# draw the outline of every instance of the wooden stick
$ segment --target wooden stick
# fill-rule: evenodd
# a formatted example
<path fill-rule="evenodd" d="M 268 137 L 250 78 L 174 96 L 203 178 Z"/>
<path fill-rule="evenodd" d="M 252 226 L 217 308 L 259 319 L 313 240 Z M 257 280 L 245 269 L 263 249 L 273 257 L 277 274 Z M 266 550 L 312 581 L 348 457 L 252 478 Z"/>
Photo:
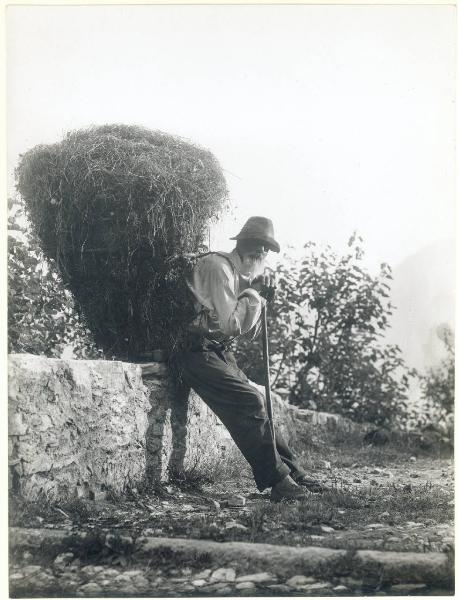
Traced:
<path fill-rule="evenodd" d="M 269 349 L 268 343 L 267 320 L 267 305 L 263 305 L 261 316 L 262 322 L 262 334 L 263 356 L 263 360 L 265 380 L 265 391 L 267 415 L 270 421 L 274 445 L 275 447 L 275 435 L 273 419 L 273 414 L 271 394 L 270 383 Z"/>

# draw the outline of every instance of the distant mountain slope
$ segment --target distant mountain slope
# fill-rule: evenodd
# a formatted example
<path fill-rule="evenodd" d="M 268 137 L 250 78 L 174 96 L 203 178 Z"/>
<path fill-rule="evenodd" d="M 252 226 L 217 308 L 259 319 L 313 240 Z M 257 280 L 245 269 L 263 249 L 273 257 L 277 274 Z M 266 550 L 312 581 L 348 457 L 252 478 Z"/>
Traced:
<path fill-rule="evenodd" d="M 443 355 L 443 346 L 437 335 L 437 329 L 446 324 L 454 330 L 455 282 L 455 246 L 452 239 L 429 246 L 410 256 L 393 268 L 392 303 L 397 307 L 391 320 L 392 326 L 386 337 L 388 342 L 398 344 L 404 352 L 405 359 L 408 365 L 422 370 L 437 363 Z"/>

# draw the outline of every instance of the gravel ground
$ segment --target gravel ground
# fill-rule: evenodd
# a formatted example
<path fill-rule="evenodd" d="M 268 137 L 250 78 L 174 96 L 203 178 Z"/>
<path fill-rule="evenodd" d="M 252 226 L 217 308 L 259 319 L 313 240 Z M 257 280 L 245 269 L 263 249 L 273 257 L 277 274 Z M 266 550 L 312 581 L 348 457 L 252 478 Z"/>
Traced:
<path fill-rule="evenodd" d="M 356 596 L 368 594 L 385 595 L 453 595 L 451 590 L 431 588 L 424 584 L 399 584 L 380 588 L 378 582 L 355 580 L 350 577 L 322 580 L 298 574 L 283 579 L 270 572 L 259 572 L 240 575 L 234 568 L 229 566 L 213 570 L 188 567 L 180 569 L 151 567 L 146 564 L 128 567 L 81 564 L 80 560 L 65 553 L 57 556 L 53 564 L 47 567 L 39 564 L 29 564 L 26 555 L 23 566 L 16 564 L 10 571 L 10 593 L 12 597 L 74 596 L 81 597 L 151 596 L 156 597 L 185 596 Z"/>

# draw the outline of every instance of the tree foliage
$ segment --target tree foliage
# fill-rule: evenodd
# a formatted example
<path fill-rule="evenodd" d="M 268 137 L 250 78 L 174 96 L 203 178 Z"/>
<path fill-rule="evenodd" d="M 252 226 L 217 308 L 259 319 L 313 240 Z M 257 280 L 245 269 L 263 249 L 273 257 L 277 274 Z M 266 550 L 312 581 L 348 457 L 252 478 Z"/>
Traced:
<path fill-rule="evenodd" d="M 298 260 L 288 256 L 277 268 L 277 294 L 273 304 L 269 306 L 268 324 L 273 388 L 288 397 L 291 402 L 304 407 L 342 414 L 359 421 L 368 421 L 380 425 L 403 421 L 406 413 L 409 378 L 415 374 L 407 369 L 398 346 L 386 345 L 383 339 L 393 308 L 389 300 L 391 269 L 386 263 L 382 264 L 378 276 L 372 276 L 362 266 L 363 251 L 360 238 L 355 235 L 350 239 L 348 252 L 340 257 L 328 246 L 322 251 L 313 243 L 305 244 L 303 256 Z M 259 383 L 263 383 L 260 342 L 252 343 L 241 339 L 236 351 L 249 376 Z"/>
<path fill-rule="evenodd" d="M 47 261 L 44 257 L 37 240 L 30 230 L 22 204 L 19 200 L 10 200 L 8 218 L 8 351 L 15 353 L 29 353 L 54 357 L 61 357 L 63 353 L 76 358 L 100 358 L 101 352 L 97 350 L 91 335 L 77 311 L 71 293 L 65 289 L 52 261 Z"/>
<path fill-rule="evenodd" d="M 417 425 L 434 429 L 448 438 L 453 438 L 454 412 L 455 372 L 455 361 L 454 334 L 449 326 L 443 326 L 438 329 L 437 333 L 445 348 L 446 355 L 437 366 L 429 368 L 426 373 L 420 377 L 422 393 L 422 410 L 416 415 L 418 420 Z"/>

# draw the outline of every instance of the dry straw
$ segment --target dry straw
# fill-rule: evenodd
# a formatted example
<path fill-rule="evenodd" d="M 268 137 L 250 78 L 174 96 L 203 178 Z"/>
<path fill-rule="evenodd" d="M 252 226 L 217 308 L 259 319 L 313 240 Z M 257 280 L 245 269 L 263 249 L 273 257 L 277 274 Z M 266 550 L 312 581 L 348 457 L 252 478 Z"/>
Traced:
<path fill-rule="evenodd" d="M 183 324 L 191 316 L 183 290 L 183 277 L 192 264 L 184 255 L 200 250 L 209 221 L 218 218 L 227 201 L 226 183 L 219 164 L 210 152 L 174 136 L 136 126 L 107 125 L 69 133 L 60 143 L 35 147 L 22 156 L 17 171 L 17 187 L 24 199 L 32 222 L 47 256 L 55 260 L 67 286 L 72 292 L 98 343 L 110 357 L 135 360 L 152 349 L 161 348 L 173 353 L 179 341 Z"/>

